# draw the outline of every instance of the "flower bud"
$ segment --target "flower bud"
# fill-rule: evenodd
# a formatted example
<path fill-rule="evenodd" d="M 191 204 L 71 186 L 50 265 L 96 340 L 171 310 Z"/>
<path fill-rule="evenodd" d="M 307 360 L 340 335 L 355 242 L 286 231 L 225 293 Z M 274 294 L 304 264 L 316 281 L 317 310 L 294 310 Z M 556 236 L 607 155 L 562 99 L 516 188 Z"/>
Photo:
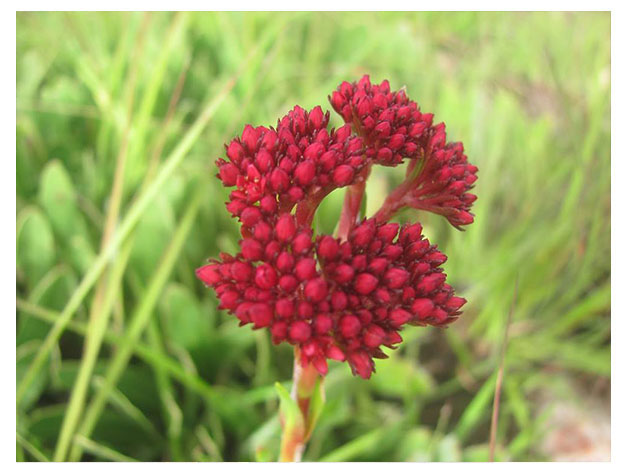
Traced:
<path fill-rule="evenodd" d="M 403 309 L 399 308 L 395 308 L 389 312 L 388 317 L 393 326 L 398 328 L 406 323 L 412 318 L 412 314 Z"/>
<path fill-rule="evenodd" d="M 409 279 L 409 274 L 406 270 L 399 268 L 393 268 L 388 270 L 385 274 L 384 278 L 384 282 L 392 289 L 397 289 L 403 287 Z"/>
<path fill-rule="evenodd" d="M 246 207 L 242 212 L 240 218 L 241 222 L 246 226 L 251 227 L 255 225 L 262 217 L 261 213 L 259 209 L 255 207 Z"/>
<path fill-rule="evenodd" d="M 373 371 L 374 367 L 373 363 L 371 359 L 365 351 L 356 351 L 350 353 L 347 358 L 354 372 L 364 379 L 369 379 Z"/>
<path fill-rule="evenodd" d="M 264 246 L 258 241 L 252 238 L 247 238 L 242 240 L 240 245 L 242 254 L 244 258 L 254 261 L 259 260 L 263 257 L 264 251 Z"/>
<path fill-rule="evenodd" d="M 296 229 L 296 227 L 293 216 L 289 214 L 284 214 L 278 219 L 275 230 L 277 237 L 280 241 L 285 242 L 291 240 L 294 236 Z"/>
<path fill-rule="evenodd" d="M 245 153 L 243 148 L 241 144 L 237 141 L 233 140 L 226 149 L 227 151 L 227 155 L 235 164 L 239 164 L 243 160 Z"/>
<path fill-rule="evenodd" d="M 346 186 L 352 182 L 354 176 L 354 172 L 351 166 L 345 165 L 341 165 L 333 171 L 333 181 L 336 186 L 341 187 Z"/>
<path fill-rule="evenodd" d="M 378 279 L 372 275 L 367 273 L 362 273 L 356 277 L 354 286 L 356 291 L 362 295 L 366 295 L 372 292 L 376 287 L 378 283 Z"/>
<path fill-rule="evenodd" d="M 211 286 L 216 284 L 221 281 L 222 281 L 222 277 L 219 272 L 218 265 L 214 264 L 210 264 L 196 269 L 196 276 L 201 280 L 207 285 Z"/>
<path fill-rule="evenodd" d="M 307 298 L 314 302 L 319 302 L 326 298 L 327 294 L 327 285 L 324 279 L 320 278 L 316 278 L 307 282 L 304 292 Z"/>
<path fill-rule="evenodd" d="M 298 280 L 292 275 L 283 275 L 279 280 L 279 287 L 288 293 L 294 291 L 298 285 Z"/>
<path fill-rule="evenodd" d="M 359 333 L 361 329 L 361 322 L 356 316 L 352 315 L 346 315 L 340 319 L 338 327 L 339 331 L 343 338 L 352 338 L 356 337 Z"/>
<path fill-rule="evenodd" d="M 221 180 L 225 186 L 234 186 L 240 173 L 236 166 L 231 163 L 225 163 L 219 167 L 219 171 L 218 175 Z"/>
<path fill-rule="evenodd" d="M 324 126 L 323 123 L 324 118 L 324 114 L 320 106 L 317 106 L 311 110 L 309 114 L 308 119 L 309 126 L 313 129 L 319 129 Z"/>
<path fill-rule="evenodd" d="M 250 153 L 256 149 L 257 143 L 260 137 L 260 133 L 261 132 L 249 125 L 246 125 L 243 131 L 242 136 L 242 143 L 247 149 Z"/>
<path fill-rule="evenodd" d="M 265 289 L 270 289 L 276 285 L 277 281 L 277 276 L 276 272 L 269 264 L 263 264 L 257 268 L 255 274 L 255 282 L 260 288 Z"/>
<path fill-rule="evenodd" d="M 220 307 L 229 310 L 233 310 L 236 306 L 239 299 L 237 292 L 232 291 L 228 291 L 220 295 Z"/>
<path fill-rule="evenodd" d="M 276 313 L 279 318 L 289 319 L 293 317 L 295 309 L 294 304 L 292 300 L 288 298 L 282 298 L 277 300 L 275 306 Z"/>
<path fill-rule="evenodd" d="M 286 190 L 289 186 L 290 180 L 287 172 L 280 168 L 276 168 L 271 172 L 269 181 L 271 188 L 276 192 L 280 192 Z"/>
<path fill-rule="evenodd" d="M 327 314 L 320 314 L 315 317 L 314 322 L 314 329 L 317 334 L 326 334 L 331 330 L 333 325 L 333 321 L 331 317 Z"/>
<path fill-rule="evenodd" d="M 295 258 L 289 253 L 283 250 L 278 256 L 275 264 L 278 270 L 284 273 L 288 272 L 292 270 L 295 263 Z"/>
<path fill-rule="evenodd" d="M 310 258 L 306 258 L 300 260 L 295 267 L 295 274 L 298 279 L 302 281 L 308 280 L 314 278 L 316 275 L 316 263 L 314 259 Z"/>
<path fill-rule="evenodd" d="M 250 264 L 238 261 L 232 263 L 230 268 L 230 272 L 233 279 L 239 282 L 244 282 L 250 280 L 253 274 L 253 269 Z"/>
<path fill-rule="evenodd" d="M 262 303 L 258 303 L 251 306 L 248 311 L 251 320 L 254 324 L 254 329 L 266 327 L 270 325 L 272 321 L 273 314 L 272 310 L 268 304 Z"/>
<path fill-rule="evenodd" d="M 374 348 L 380 346 L 383 342 L 386 336 L 386 332 L 382 328 L 374 324 L 370 324 L 366 329 L 364 333 L 363 338 L 364 343 L 367 347 Z"/>
<path fill-rule="evenodd" d="M 311 249 L 312 243 L 310 234 L 307 232 L 301 232 L 293 239 L 292 244 L 292 249 L 294 253 L 299 254 L 303 254 L 307 252 Z"/>
<path fill-rule="evenodd" d="M 354 275 L 354 271 L 350 265 L 342 264 L 335 269 L 334 276 L 335 279 L 338 283 L 343 284 L 347 283 L 352 280 Z"/>
<path fill-rule="evenodd" d="M 418 298 L 412 303 L 411 310 L 414 315 L 419 319 L 424 319 L 431 315 L 434 308 L 434 304 L 430 299 L 422 298 Z"/>
<path fill-rule="evenodd" d="M 297 166 L 294 172 L 294 176 L 296 183 L 302 186 L 306 186 L 312 182 L 315 177 L 316 169 L 314 163 L 310 160 L 306 160 Z M 320 144 L 312 144 L 308 149 L 314 145 L 318 145 L 322 147 Z"/>
<path fill-rule="evenodd" d="M 348 304 L 348 300 L 347 296 L 344 292 L 340 291 L 334 291 L 331 297 L 331 303 L 333 310 L 338 311 L 344 310 Z"/>
<path fill-rule="evenodd" d="M 287 335 L 288 328 L 288 324 L 284 321 L 277 321 L 272 324 L 271 330 L 272 340 L 273 344 L 278 344 L 286 339 Z"/>
<path fill-rule="evenodd" d="M 303 321 L 295 321 L 290 325 L 289 330 L 289 336 L 290 340 L 296 343 L 302 343 L 308 340 L 311 336 L 311 328 L 309 324 Z"/>
<path fill-rule="evenodd" d="M 326 356 L 330 359 L 337 361 L 344 361 L 346 358 L 345 354 L 336 346 L 331 345 L 327 348 L 326 352 Z"/>
<path fill-rule="evenodd" d="M 429 294 L 435 290 L 439 287 L 444 283 L 446 277 L 444 273 L 438 272 L 433 273 L 423 277 L 418 285 L 417 284 L 416 290 L 424 295 Z"/>
<path fill-rule="evenodd" d="M 327 235 L 322 237 L 319 242 L 317 251 L 319 257 L 323 259 L 328 261 L 332 260 L 337 256 L 339 249 L 339 245 L 336 239 Z"/>

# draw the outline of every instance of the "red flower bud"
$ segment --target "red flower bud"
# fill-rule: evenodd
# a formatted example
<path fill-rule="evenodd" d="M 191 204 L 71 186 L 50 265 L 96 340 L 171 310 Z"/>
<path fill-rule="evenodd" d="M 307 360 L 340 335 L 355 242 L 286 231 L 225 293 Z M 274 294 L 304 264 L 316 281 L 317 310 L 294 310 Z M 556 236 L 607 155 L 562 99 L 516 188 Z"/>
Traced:
<path fill-rule="evenodd" d="M 333 322 L 332 318 L 327 314 L 320 314 L 315 317 L 314 322 L 314 328 L 317 334 L 325 334 L 329 332 L 332 328 Z"/>
<path fill-rule="evenodd" d="M 409 278 L 409 274 L 406 270 L 398 268 L 392 268 L 386 272 L 384 277 L 384 281 L 390 288 L 395 289 L 403 287 Z"/>
<path fill-rule="evenodd" d="M 277 222 L 275 230 L 278 239 L 283 242 L 291 240 L 294 236 L 296 229 L 296 227 L 293 216 L 289 214 L 283 214 Z"/>
<path fill-rule="evenodd" d="M 441 272 L 437 272 L 423 277 L 420 282 L 416 288 L 416 290 L 420 292 L 424 295 L 429 294 L 435 290 L 444 283 L 445 279 L 445 275 Z"/>
<path fill-rule="evenodd" d="M 372 373 L 374 368 L 373 363 L 371 359 L 365 351 L 357 351 L 349 354 L 348 359 L 350 365 L 354 372 L 364 379 L 369 379 Z"/>
<path fill-rule="evenodd" d="M 337 187 L 341 187 L 345 186 L 351 183 L 354 176 L 354 172 L 351 166 L 345 165 L 340 165 L 334 170 L 333 175 L 333 181 Z"/>
<path fill-rule="evenodd" d="M 442 326 L 455 320 L 466 300 L 456 296 L 439 267 L 447 258 L 423 237 L 421 224 L 399 226 L 388 221 L 390 211 L 407 206 L 444 215 L 456 228 L 474 221 L 469 209 L 477 197 L 469 192 L 476 180 L 477 167 L 469 164 L 461 143 L 447 143 L 444 124 L 433 125 L 433 114 L 422 114 L 416 103 L 410 100 L 404 90 L 392 92 L 387 81 L 373 85 L 367 75 L 355 83 L 344 82 L 329 98 L 333 107 L 348 123 L 334 130 L 327 130 L 329 116 L 318 106 L 308 112 L 297 106 L 278 121 L 276 130 L 247 125 L 240 136 L 226 146 L 228 160 L 217 159 L 218 176 L 224 185 L 236 187 L 230 192 L 227 210 L 242 222 L 240 252 L 234 256 L 222 253 L 218 262 L 197 268 L 196 275 L 215 290 L 222 308 L 235 315 L 242 324 L 252 323 L 255 328 L 269 327 L 274 344 L 286 341 L 301 348 L 301 365 L 312 364 L 320 374 L 328 373 L 327 359 L 348 360 L 353 373 L 368 379 L 374 370 L 373 358 L 386 358 L 381 346 L 392 348 L 403 340 L 398 330 L 407 323 Z M 352 217 L 353 227 L 339 239 L 322 235 L 312 244 L 312 217 L 318 202 L 335 189 L 366 178 L 371 164 L 396 166 L 406 158 L 410 161 L 404 183 L 392 192 L 374 218 Z"/>
<path fill-rule="evenodd" d="M 254 323 L 254 328 L 261 328 L 269 326 L 271 324 L 273 315 L 272 309 L 265 303 L 258 303 L 253 305 L 249 308 L 248 312 L 250 316 L 250 320 Z"/>
<path fill-rule="evenodd" d="M 344 310 L 348 304 L 348 300 L 347 295 L 341 291 L 337 291 L 332 293 L 331 300 L 331 304 L 333 309 L 337 311 Z"/>
<path fill-rule="evenodd" d="M 412 314 L 400 308 L 396 308 L 390 312 L 388 317 L 393 326 L 397 327 L 397 328 L 411 320 Z"/>
<path fill-rule="evenodd" d="M 288 252 L 284 251 L 278 255 L 276 262 L 276 266 L 278 270 L 285 273 L 291 271 L 293 268 L 295 261 L 294 257 Z"/>
<path fill-rule="evenodd" d="M 292 275 L 283 275 L 279 280 L 279 285 L 281 289 L 288 293 L 294 291 L 298 285 L 298 280 Z"/>
<path fill-rule="evenodd" d="M 254 230 L 254 236 L 258 241 L 266 243 L 272 236 L 273 231 L 269 224 L 264 221 L 260 221 L 255 225 Z"/>
<path fill-rule="evenodd" d="M 222 181 L 225 186 L 233 186 L 236 184 L 237 178 L 239 174 L 237 167 L 230 163 L 226 163 L 221 165 L 219 169 L 219 177 Z"/>
<path fill-rule="evenodd" d="M 259 209 L 255 207 L 246 207 L 242 212 L 240 218 L 242 222 L 245 226 L 251 227 L 255 225 L 262 217 L 261 213 Z"/>
<path fill-rule="evenodd" d="M 294 171 L 294 175 L 296 182 L 302 186 L 305 186 L 309 184 L 314 180 L 316 171 L 314 163 L 310 160 L 306 160 L 298 165 Z M 318 146 L 323 147 L 319 144 L 313 144 Z"/>
<path fill-rule="evenodd" d="M 345 315 L 339 322 L 339 330 L 343 338 L 352 338 L 356 337 L 359 333 L 361 329 L 361 322 L 356 316 L 352 315 Z"/>
<path fill-rule="evenodd" d="M 294 304 L 292 300 L 288 298 L 283 298 L 276 301 L 275 308 L 278 317 L 286 319 L 293 317 L 294 313 Z"/>
<path fill-rule="evenodd" d="M 354 229 L 351 234 L 350 239 L 351 243 L 359 247 L 366 247 L 370 242 L 373 238 L 375 234 L 374 222 L 370 220 L 364 222 Z"/>
<path fill-rule="evenodd" d="M 363 295 L 366 295 L 372 292 L 376 287 L 378 283 L 378 279 L 372 275 L 367 273 L 361 273 L 356 278 L 354 287 L 357 292 Z"/>
<path fill-rule="evenodd" d="M 280 168 L 276 168 L 271 172 L 269 181 L 270 185 L 274 191 L 279 192 L 286 190 L 289 186 L 289 176 L 286 171 Z"/>
<path fill-rule="evenodd" d="M 466 303 L 466 299 L 459 297 L 453 296 L 448 299 L 446 303 L 446 308 L 450 310 L 451 311 L 456 311 L 460 308 Z"/>
<path fill-rule="evenodd" d="M 252 277 L 253 271 L 252 266 L 247 263 L 236 261 L 231 264 L 230 272 L 234 280 L 241 282 L 247 281 Z"/>
<path fill-rule="evenodd" d="M 241 251 L 244 258 L 250 260 L 254 261 L 259 260 L 263 257 L 264 252 L 264 248 L 262 244 L 258 241 L 252 238 L 248 238 L 241 241 Z"/>
<path fill-rule="evenodd" d="M 201 280 L 207 285 L 212 286 L 223 280 L 219 272 L 218 265 L 214 264 L 210 264 L 197 269 L 196 270 L 196 276 Z"/>
<path fill-rule="evenodd" d="M 348 282 L 352 279 L 354 275 L 354 271 L 351 266 L 344 264 L 337 267 L 334 274 L 334 277 L 337 282 L 341 284 L 344 284 Z"/>
<path fill-rule="evenodd" d="M 307 298 L 314 302 L 319 302 L 326 298 L 327 294 L 327 285 L 324 279 L 320 278 L 316 278 L 307 282 L 304 292 Z"/>
<path fill-rule="evenodd" d="M 339 245 L 336 240 L 330 236 L 325 236 L 319 241 L 318 248 L 318 256 L 323 259 L 329 261 L 334 259 L 337 255 L 339 251 Z"/>
<path fill-rule="evenodd" d="M 277 281 L 277 276 L 276 272 L 269 264 L 263 264 L 257 268 L 255 274 L 255 282 L 260 288 L 265 289 L 270 289 L 276 285 Z"/>
<path fill-rule="evenodd" d="M 324 116 L 321 106 L 316 106 L 309 114 L 309 126 L 313 129 L 318 129 L 324 126 L 323 124 Z"/>
<path fill-rule="evenodd" d="M 308 232 L 301 232 L 293 239 L 292 244 L 292 248 L 295 254 L 302 254 L 307 252 L 311 249 L 312 245 L 311 237 Z"/>
<path fill-rule="evenodd" d="M 316 263 L 314 259 L 310 258 L 306 258 L 300 260 L 295 267 L 295 274 L 299 280 L 303 281 L 311 279 L 316 276 Z"/>
<path fill-rule="evenodd" d="M 377 325 L 371 324 L 366 329 L 364 333 L 364 344 L 368 347 L 375 348 L 381 345 L 384 341 L 386 336 L 386 332 L 382 328 Z"/>
<path fill-rule="evenodd" d="M 239 164 L 243 160 L 245 153 L 243 148 L 240 143 L 234 140 L 228 145 L 227 149 L 227 155 L 235 164 Z M 226 185 L 229 186 L 231 185 Z"/>
<path fill-rule="evenodd" d="M 275 345 L 285 340 L 287 336 L 288 324 L 284 321 L 278 321 L 272 324 L 271 330 L 272 340 Z"/>
<path fill-rule="evenodd" d="M 308 340 L 311 336 L 311 329 L 310 325 L 303 321 L 295 321 L 290 325 L 289 330 L 289 337 L 291 341 L 298 343 L 302 343 Z"/>
<path fill-rule="evenodd" d="M 424 298 L 419 298 L 414 301 L 411 307 L 411 311 L 421 320 L 426 318 L 430 315 L 434 308 L 434 304 L 431 300 Z"/>

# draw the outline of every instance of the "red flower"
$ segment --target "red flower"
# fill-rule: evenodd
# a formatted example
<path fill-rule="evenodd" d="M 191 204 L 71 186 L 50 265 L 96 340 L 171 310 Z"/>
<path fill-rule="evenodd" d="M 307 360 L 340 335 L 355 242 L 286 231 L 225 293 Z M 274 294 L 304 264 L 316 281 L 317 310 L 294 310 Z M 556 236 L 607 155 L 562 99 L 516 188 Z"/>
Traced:
<path fill-rule="evenodd" d="M 251 323 L 255 329 L 269 327 L 274 344 L 285 341 L 300 348 L 302 364 L 312 364 L 322 375 L 327 373 L 327 359 L 347 361 L 355 374 L 368 379 L 374 370 L 373 358 L 386 358 L 381 347 L 395 348 L 402 340 L 399 332 L 405 324 L 444 326 L 456 319 L 465 300 L 454 295 L 440 266 L 447 258 L 423 237 L 421 224 L 400 225 L 388 222 L 393 213 L 405 206 L 430 210 L 445 215 L 455 227 L 473 222 L 468 210 L 475 196 L 466 193 L 476 178 L 476 168 L 468 164 L 461 145 L 446 144 L 443 124 L 432 126 L 432 115 L 422 113 L 403 91 L 391 92 L 387 81 L 373 86 L 366 75 L 358 84 L 343 83 L 331 98 L 331 103 L 348 124 L 336 130 L 327 130 L 329 116 L 319 106 L 308 112 L 297 106 L 278 122 L 276 129 L 246 126 L 241 136 L 226 146 L 227 158 L 217 160 L 218 176 L 225 186 L 235 186 L 226 208 L 242 222 L 240 252 L 234 256 L 225 254 L 196 271 L 198 278 L 217 292 L 219 307 L 235 315 L 243 325 Z M 353 185 L 362 189 L 372 163 L 395 166 L 406 158 L 410 160 L 406 181 L 391 194 L 374 218 L 357 221 L 342 239 L 320 234 L 314 241 L 311 222 L 319 202 L 335 188 Z"/>
<path fill-rule="evenodd" d="M 404 206 L 431 211 L 443 215 L 456 227 L 472 223 L 473 217 L 469 210 L 477 196 L 468 193 L 476 180 L 477 167 L 468 163 L 461 143 L 447 143 L 444 123 L 432 126 L 433 115 L 421 113 L 418 105 L 407 97 L 404 90 L 391 92 L 387 80 L 378 85 L 372 85 L 367 75 L 357 83 L 342 83 L 329 99 L 335 110 L 363 136 L 366 155 L 375 163 L 388 166 L 397 166 L 407 157 L 410 161 L 407 171 L 407 180 L 390 196 L 389 209 L 384 207 L 385 213 L 393 213 Z M 382 215 L 380 219 L 389 220 L 388 214 Z"/>

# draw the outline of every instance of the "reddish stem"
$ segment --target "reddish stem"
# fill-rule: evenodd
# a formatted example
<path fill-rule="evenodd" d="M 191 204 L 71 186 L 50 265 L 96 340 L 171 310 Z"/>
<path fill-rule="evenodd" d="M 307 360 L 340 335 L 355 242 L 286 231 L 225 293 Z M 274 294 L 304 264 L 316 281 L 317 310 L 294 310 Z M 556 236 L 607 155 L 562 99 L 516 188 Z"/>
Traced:
<path fill-rule="evenodd" d="M 358 218 L 365 191 L 366 181 L 369 175 L 371 166 L 367 165 L 362 171 L 356 179 L 356 183 L 352 185 L 347 189 L 339 222 L 337 236 L 342 240 L 346 240 Z"/>
<path fill-rule="evenodd" d="M 301 365 L 300 351 L 298 347 L 294 348 L 294 361 L 293 382 L 291 394 L 292 399 L 296 401 L 301 412 L 304 424 L 303 427 L 299 427 L 289 432 L 283 431 L 282 437 L 281 452 L 279 460 L 283 462 L 296 462 L 300 461 L 306 444 L 313 428 L 309 410 L 311 401 L 317 382 L 322 378 L 311 363 L 305 366 Z"/>

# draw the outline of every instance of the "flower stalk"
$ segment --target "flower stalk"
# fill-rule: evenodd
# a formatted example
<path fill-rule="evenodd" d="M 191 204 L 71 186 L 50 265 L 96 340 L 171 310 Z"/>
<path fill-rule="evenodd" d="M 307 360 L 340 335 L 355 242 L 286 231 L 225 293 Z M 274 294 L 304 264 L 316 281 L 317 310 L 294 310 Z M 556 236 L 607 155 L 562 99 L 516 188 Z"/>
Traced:
<path fill-rule="evenodd" d="M 294 404 L 291 408 L 286 410 L 282 404 L 280 416 L 282 427 L 281 447 L 279 461 L 284 462 L 297 462 L 301 461 L 305 446 L 309 439 L 317 421 L 324 399 L 323 378 L 312 364 L 302 365 L 299 348 L 294 349 L 294 361 L 293 382 L 290 397 Z"/>

